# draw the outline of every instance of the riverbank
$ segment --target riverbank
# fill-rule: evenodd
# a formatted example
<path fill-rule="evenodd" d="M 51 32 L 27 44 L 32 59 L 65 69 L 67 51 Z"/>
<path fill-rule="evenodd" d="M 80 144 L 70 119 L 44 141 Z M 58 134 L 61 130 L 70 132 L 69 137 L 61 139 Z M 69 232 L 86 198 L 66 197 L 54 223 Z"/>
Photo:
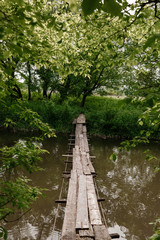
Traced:
<path fill-rule="evenodd" d="M 133 102 L 127 98 L 123 99 L 104 97 L 95 96 L 87 97 L 86 103 L 84 108 L 79 107 L 80 100 L 70 98 L 62 104 L 55 100 L 50 100 L 22 101 L 22 106 L 30 109 L 33 111 L 38 113 L 42 121 L 48 124 L 55 129 L 55 132 L 60 132 L 67 133 L 71 132 L 72 128 L 72 123 L 73 119 L 77 117 L 80 113 L 84 113 L 86 117 L 87 121 L 87 125 L 88 133 L 92 135 L 96 135 L 105 137 L 130 138 L 134 137 L 140 133 L 141 127 L 137 122 L 145 108 L 145 106 L 140 102 Z M 18 126 L 16 126 L 15 130 L 23 130 L 21 131 L 33 130 L 25 123 L 20 122 Z M 13 112 L 1 113 L 1 119 L 3 114 L 3 118 L 2 121 L 6 117 L 14 121 L 12 122 L 17 121 L 14 115 L 14 108 Z"/>

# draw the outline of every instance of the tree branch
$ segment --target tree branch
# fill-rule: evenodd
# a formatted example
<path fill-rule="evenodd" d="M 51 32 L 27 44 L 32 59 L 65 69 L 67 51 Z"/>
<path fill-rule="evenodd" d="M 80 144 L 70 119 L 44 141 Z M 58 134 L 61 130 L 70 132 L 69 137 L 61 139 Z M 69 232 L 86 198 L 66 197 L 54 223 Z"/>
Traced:
<path fill-rule="evenodd" d="M 6 220 L 4 217 L 4 221 L 7 223 L 9 223 L 17 221 L 20 219 L 27 213 L 31 210 L 31 208 L 29 209 L 25 212 L 19 217 L 17 219 L 11 220 Z"/>
<path fill-rule="evenodd" d="M 160 21 L 160 18 L 157 14 L 157 6 L 158 2 L 155 2 L 155 17 L 159 19 Z"/>

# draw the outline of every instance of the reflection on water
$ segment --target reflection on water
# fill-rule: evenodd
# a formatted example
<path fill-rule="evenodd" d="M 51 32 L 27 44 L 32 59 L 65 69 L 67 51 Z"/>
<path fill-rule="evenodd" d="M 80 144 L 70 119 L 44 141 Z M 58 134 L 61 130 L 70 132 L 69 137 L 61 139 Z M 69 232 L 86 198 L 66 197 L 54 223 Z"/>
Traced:
<path fill-rule="evenodd" d="M 153 232 L 153 226 L 148 223 L 152 222 L 160 216 L 160 211 L 159 207 L 160 201 L 160 193 L 159 189 L 160 179 L 160 173 L 154 173 L 154 164 L 151 162 L 146 162 L 143 153 L 145 146 L 141 146 L 126 153 L 126 152 L 120 154 L 117 162 L 113 163 L 109 158 L 113 150 L 118 148 L 119 142 L 114 140 L 106 140 L 98 138 L 91 138 L 90 144 L 91 154 L 97 156 L 93 163 L 97 173 L 97 182 L 101 197 L 105 198 L 105 202 L 103 204 L 110 233 L 120 233 L 120 240 L 146 240 Z M 68 135 L 60 135 L 54 139 L 46 140 L 42 145 L 51 153 L 45 155 L 43 163 L 40 164 L 45 170 L 29 176 L 32 180 L 34 184 L 47 189 L 45 198 L 41 198 L 35 203 L 33 205 L 32 209 L 16 222 L 11 222 L 4 225 L 9 230 L 9 240 L 15 239 L 18 240 L 34 239 L 41 240 L 50 240 L 52 235 L 54 240 L 59 240 L 64 213 L 64 204 L 60 205 L 60 209 L 56 226 L 56 230 L 53 234 L 53 224 L 57 205 L 54 200 L 58 199 L 62 181 L 62 173 L 64 169 L 64 159 L 62 156 L 67 150 Z M 155 143 L 150 145 L 153 153 L 158 157 L 160 153 L 160 144 Z M 7 139 L 11 139 L 9 145 L 17 136 L 8 137 L 6 134 L 6 137 L 1 135 L 0 142 L 7 144 Z M 14 219 L 19 217 L 23 213 L 17 213 L 17 216 L 11 216 L 8 220 L 12 221 Z"/>
<path fill-rule="evenodd" d="M 160 201 L 160 193 L 159 189 L 160 179 L 160 173 L 154 174 L 154 163 L 146 161 L 143 152 L 146 147 L 144 146 L 138 147 L 128 152 L 121 153 L 117 162 L 114 163 L 108 159 L 114 149 L 118 147 L 118 143 L 113 140 L 92 139 L 91 144 L 91 150 L 93 154 L 97 156 L 94 166 L 98 174 L 97 178 L 99 189 L 101 194 L 106 200 L 104 205 L 105 207 L 105 211 L 110 231 L 114 232 L 118 232 L 123 240 L 145 240 L 153 233 L 153 226 L 148 223 L 152 222 L 160 216 L 160 211 L 159 207 Z M 160 153 L 160 144 L 153 143 L 155 144 L 150 144 L 150 148 L 154 154 L 158 157 Z"/>

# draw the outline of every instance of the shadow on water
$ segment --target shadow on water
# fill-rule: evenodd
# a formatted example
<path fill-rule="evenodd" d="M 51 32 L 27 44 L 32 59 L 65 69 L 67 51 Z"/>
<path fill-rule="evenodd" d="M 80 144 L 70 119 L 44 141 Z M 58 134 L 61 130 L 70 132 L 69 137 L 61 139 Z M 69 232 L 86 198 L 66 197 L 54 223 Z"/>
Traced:
<path fill-rule="evenodd" d="M 121 237 L 120 240 L 146 240 L 153 232 L 153 226 L 148 223 L 152 222 L 160 216 L 160 211 L 159 207 L 160 201 L 160 193 L 159 189 L 160 179 L 160 173 L 154 173 L 154 163 L 145 161 L 143 151 L 145 150 L 145 146 L 141 146 L 126 153 L 126 152 L 120 154 L 117 162 L 113 163 L 109 158 L 112 153 L 112 151 L 117 149 L 119 145 L 119 141 L 102 139 L 92 137 L 90 143 L 91 155 L 95 155 L 94 166 L 97 173 L 97 181 L 100 193 L 100 197 L 104 197 L 106 200 L 103 204 L 110 233 L 115 232 L 119 233 Z M 44 171 L 38 172 L 28 176 L 32 179 L 33 184 L 42 188 L 47 188 L 46 194 L 45 198 L 40 197 L 33 205 L 30 211 L 17 221 L 5 224 L 5 226 L 8 230 L 9 234 L 8 240 L 24 240 L 31 239 L 42 240 L 51 239 L 53 224 L 57 205 L 54 200 L 58 199 L 62 181 L 62 173 L 64 169 L 64 158 L 61 156 L 67 152 L 68 135 L 59 134 L 57 138 L 45 140 L 42 145 L 51 153 L 43 155 L 43 161 L 40 165 L 44 168 Z M 59 240 L 64 213 L 64 205 L 60 205 L 60 209 L 53 240 Z M 16 138 L 15 134 L 11 136 L 7 134 L 2 136 L 2 133 L 0 139 L 0 144 L 11 144 Z M 156 143 L 150 144 L 150 148 L 155 155 L 159 157 L 160 151 L 160 144 Z M 10 216 L 9 220 L 13 220 L 17 216 Z M 18 138 L 23 138 L 23 136 L 18 136 Z"/>

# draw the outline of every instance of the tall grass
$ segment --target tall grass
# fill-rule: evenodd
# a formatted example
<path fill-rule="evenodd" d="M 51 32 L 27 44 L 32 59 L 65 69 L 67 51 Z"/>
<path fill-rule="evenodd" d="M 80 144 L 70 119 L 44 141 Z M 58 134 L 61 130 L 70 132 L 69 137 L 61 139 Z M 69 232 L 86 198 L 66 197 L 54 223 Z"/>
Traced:
<path fill-rule="evenodd" d="M 139 125 L 137 123 L 138 119 L 141 114 L 143 109 L 141 104 L 133 104 L 130 100 L 124 99 L 115 99 L 111 98 L 101 97 L 92 96 L 87 98 L 86 104 L 84 108 L 80 108 L 76 100 L 71 98 L 67 101 L 62 104 L 58 104 L 57 102 L 40 100 L 35 102 L 33 101 L 25 102 L 25 106 L 26 106 L 37 112 L 41 116 L 42 120 L 49 123 L 56 131 L 65 132 L 70 132 L 72 127 L 72 123 L 73 119 L 77 117 L 82 112 L 86 115 L 88 132 L 91 134 L 105 135 L 110 136 L 117 136 L 132 137 L 138 134 L 140 129 Z"/>
<path fill-rule="evenodd" d="M 84 108 L 79 107 L 80 100 L 77 101 L 76 99 L 70 98 L 62 104 L 60 104 L 55 100 L 45 100 L 27 101 L 23 101 L 23 105 L 38 113 L 43 121 L 46 122 L 58 132 L 70 132 L 72 128 L 72 123 L 73 119 L 77 117 L 82 112 L 86 115 L 87 121 L 87 128 L 89 133 L 92 134 L 105 135 L 110 136 L 133 137 L 139 134 L 140 128 L 137 122 L 139 117 L 143 111 L 143 106 L 139 103 L 133 103 L 128 99 L 117 99 L 102 97 L 95 96 L 87 97 L 86 103 Z M 6 113 L 7 117 L 13 113 Z M 5 117 L 3 111 L 3 120 Z M 0 116 L 2 113 L 0 108 L 0 110 Z"/>
<path fill-rule="evenodd" d="M 86 115 L 88 122 L 88 128 L 90 132 L 91 133 L 95 134 L 100 134 L 110 136 L 132 137 L 138 135 L 140 128 L 138 124 L 137 123 L 139 117 L 142 113 L 142 108 L 141 104 L 137 105 L 138 104 L 134 104 L 126 99 L 117 99 L 101 97 L 90 97 L 86 105 Z"/>

